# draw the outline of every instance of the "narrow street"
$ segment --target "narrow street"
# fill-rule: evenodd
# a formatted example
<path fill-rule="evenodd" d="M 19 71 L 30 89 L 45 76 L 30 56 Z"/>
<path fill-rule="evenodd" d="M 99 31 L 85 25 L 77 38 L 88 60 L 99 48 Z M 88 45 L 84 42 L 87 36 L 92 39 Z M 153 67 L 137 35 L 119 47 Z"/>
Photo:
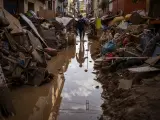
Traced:
<path fill-rule="evenodd" d="M 77 39 L 76 51 L 76 55 L 73 60 L 72 58 L 68 66 L 68 68 L 64 74 L 65 78 L 65 82 L 64 87 L 62 93 L 62 100 L 60 110 L 59 120 L 85 120 L 97 120 L 97 119 L 101 114 L 101 109 L 100 107 L 102 103 L 101 98 L 101 94 L 102 90 L 101 89 L 100 84 L 95 81 L 94 82 L 95 75 L 91 72 L 93 72 L 93 65 L 94 63 L 91 57 L 90 50 L 92 43 L 88 41 L 87 37 L 85 37 L 86 42 L 79 42 L 79 39 Z M 97 89 L 95 88 L 98 87 Z"/>
<path fill-rule="evenodd" d="M 77 37 L 76 46 L 72 46 L 67 48 L 61 52 L 48 63 L 48 70 L 56 75 L 52 83 L 47 83 L 41 86 L 42 87 L 23 86 L 19 88 L 13 88 L 11 93 L 16 111 L 16 115 L 9 120 L 69 120 L 96 120 L 101 117 L 102 112 L 100 107 L 103 102 L 101 98 L 102 89 L 100 84 L 94 80 L 95 76 L 96 75 L 91 72 L 95 71 L 93 69 L 94 62 L 90 54 L 95 50 L 98 41 L 92 41 L 94 40 L 88 41 L 87 35 L 84 42 L 80 42 L 79 37 Z"/>
<path fill-rule="evenodd" d="M 160 11 L 159 13 L 160 0 L 0 0 L 0 27 L 0 116 L 0 120 L 160 120 L 160 54 Z"/>

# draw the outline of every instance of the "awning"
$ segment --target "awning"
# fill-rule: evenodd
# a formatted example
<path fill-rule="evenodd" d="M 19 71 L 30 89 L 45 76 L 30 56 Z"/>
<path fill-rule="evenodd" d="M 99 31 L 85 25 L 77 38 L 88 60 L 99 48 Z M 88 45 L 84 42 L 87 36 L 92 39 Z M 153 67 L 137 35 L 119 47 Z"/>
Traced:
<path fill-rule="evenodd" d="M 73 21 L 75 19 L 68 17 L 56 17 L 56 21 L 58 21 L 58 22 L 63 24 L 64 28 L 65 27 Z"/>

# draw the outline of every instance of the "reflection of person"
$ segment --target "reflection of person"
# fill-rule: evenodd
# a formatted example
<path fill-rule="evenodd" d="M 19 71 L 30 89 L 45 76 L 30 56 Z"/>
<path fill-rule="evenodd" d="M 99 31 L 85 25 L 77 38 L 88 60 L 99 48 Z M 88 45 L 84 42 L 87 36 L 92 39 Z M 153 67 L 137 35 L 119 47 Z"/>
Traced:
<path fill-rule="evenodd" d="M 84 42 L 80 42 L 80 46 L 79 53 L 76 53 L 76 58 L 78 63 L 80 64 L 79 67 L 82 67 L 82 65 L 85 61 L 86 58 L 84 56 L 85 51 L 84 48 Z"/>

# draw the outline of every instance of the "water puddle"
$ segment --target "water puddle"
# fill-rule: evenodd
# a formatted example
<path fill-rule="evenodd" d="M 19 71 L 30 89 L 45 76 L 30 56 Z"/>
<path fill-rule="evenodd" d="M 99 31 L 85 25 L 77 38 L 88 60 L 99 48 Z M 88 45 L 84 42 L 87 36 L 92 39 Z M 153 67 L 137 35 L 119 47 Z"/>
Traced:
<path fill-rule="evenodd" d="M 102 90 L 100 85 L 98 82 L 94 81 L 95 76 L 96 75 L 92 73 L 93 71 L 93 65 L 94 63 L 91 57 L 91 55 L 90 51 L 92 43 L 91 43 L 87 41 L 83 42 L 77 41 L 75 58 L 71 59 L 71 61 L 69 65 L 67 70 L 64 75 L 65 77 L 65 84 L 63 89 L 62 94 L 63 99 L 61 105 L 58 119 L 61 120 L 68 120 L 66 119 L 75 120 L 97 120 L 101 113 L 101 109 L 100 107 L 102 103 L 101 98 L 101 94 Z M 85 40 L 87 39 L 86 37 Z"/>
<path fill-rule="evenodd" d="M 89 42 L 87 37 L 85 37 L 85 41 L 81 42 L 77 37 L 77 42 L 76 46 L 69 47 L 65 50 L 59 53 L 57 57 L 52 58 L 52 60 L 48 62 L 48 70 L 56 75 L 55 79 L 50 83 L 45 84 L 40 87 L 25 86 L 12 90 L 12 95 L 13 101 L 17 114 L 13 117 L 8 120 L 76 120 L 97 120 L 102 113 L 100 105 L 104 102 L 101 99 L 101 95 L 102 91 L 101 86 L 98 82 L 94 81 L 95 75 L 93 69 L 94 62 L 91 56 L 91 52 L 92 54 L 96 48 L 96 41 Z"/>

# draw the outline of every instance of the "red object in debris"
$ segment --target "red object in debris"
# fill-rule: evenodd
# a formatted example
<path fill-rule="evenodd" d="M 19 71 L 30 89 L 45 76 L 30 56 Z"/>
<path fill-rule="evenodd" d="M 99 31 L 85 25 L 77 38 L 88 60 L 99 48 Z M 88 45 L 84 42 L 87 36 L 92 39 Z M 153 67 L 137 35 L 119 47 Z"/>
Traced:
<path fill-rule="evenodd" d="M 57 50 L 55 49 L 50 48 L 46 48 L 43 50 L 51 56 L 56 56 L 57 54 Z"/>
<path fill-rule="evenodd" d="M 109 53 L 107 54 L 106 55 L 107 61 L 111 61 L 114 56 L 114 54 L 113 53 Z"/>
<path fill-rule="evenodd" d="M 127 37 L 123 40 L 123 46 L 126 46 L 128 44 L 129 40 Z"/>

